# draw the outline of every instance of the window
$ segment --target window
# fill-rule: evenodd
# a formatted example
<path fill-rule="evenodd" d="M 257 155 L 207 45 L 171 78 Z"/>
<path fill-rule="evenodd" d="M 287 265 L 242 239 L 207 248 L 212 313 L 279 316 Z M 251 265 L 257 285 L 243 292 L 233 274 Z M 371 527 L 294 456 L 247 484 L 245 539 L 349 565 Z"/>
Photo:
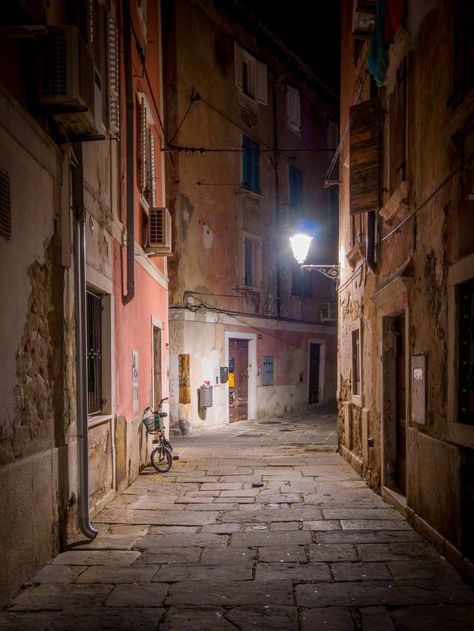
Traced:
<path fill-rule="evenodd" d="M 303 172 L 291 164 L 289 167 L 289 205 L 293 208 L 300 208 L 303 203 Z"/>
<path fill-rule="evenodd" d="M 310 271 L 306 270 L 302 270 L 295 261 L 292 265 L 292 295 L 303 298 L 308 298 L 312 297 L 312 275 Z"/>
<path fill-rule="evenodd" d="M 236 42 L 234 44 L 235 68 L 235 83 L 245 95 L 263 105 L 267 105 L 268 98 L 267 93 L 267 65 L 256 59 L 245 50 Z"/>
<path fill-rule="evenodd" d="M 247 287 L 260 288 L 261 284 L 261 239 L 258 237 L 250 235 L 244 235 L 242 248 L 243 250 L 243 285 Z"/>
<path fill-rule="evenodd" d="M 458 319 L 458 422 L 470 425 L 474 425 L 474 278 L 471 279 L 458 285 L 458 302 L 459 306 Z"/>
<path fill-rule="evenodd" d="M 392 93 L 388 97 L 388 145 L 387 149 L 388 161 L 388 180 L 387 182 L 389 195 L 392 195 L 400 185 L 406 178 L 406 103 L 407 93 L 406 84 L 407 80 L 406 63 L 405 59 L 401 64 L 397 71 L 396 85 Z"/>
<path fill-rule="evenodd" d="M 156 132 L 154 123 L 146 97 L 142 94 L 140 98 L 138 110 L 138 172 L 139 188 L 143 197 L 149 206 L 153 207 L 157 207 L 157 187 L 156 164 Z"/>
<path fill-rule="evenodd" d="M 379 192 L 380 134 L 380 105 L 377 98 L 354 105 L 350 109 L 350 214 L 364 213 L 374 210 L 378 210 L 380 205 Z"/>
<path fill-rule="evenodd" d="M 287 85 L 287 119 L 289 128 L 294 131 L 300 131 L 300 97 L 298 89 Z"/>
<path fill-rule="evenodd" d="M 352 391 L 352 396 L 357 397 L 360 401 L 361 393 L 361 342 L 360 327 L 352 329 L 351 340 L 352 362 L 352 375 L 351 379 Z"/>
<path fill-rule="evenodd" d="M 242 186 L 247 189 L 256 193 L 260 193 L 260 155 L 258 143 L 245 136 L 244 135 L 242 142 Z"/>
<path fill-rule="evenodd" d="M 95 414 L 102 411 L 102 305 L 100 296 L 88 291 L 87 294 L 87 371 L 88 393 L 88 414 Z"/>

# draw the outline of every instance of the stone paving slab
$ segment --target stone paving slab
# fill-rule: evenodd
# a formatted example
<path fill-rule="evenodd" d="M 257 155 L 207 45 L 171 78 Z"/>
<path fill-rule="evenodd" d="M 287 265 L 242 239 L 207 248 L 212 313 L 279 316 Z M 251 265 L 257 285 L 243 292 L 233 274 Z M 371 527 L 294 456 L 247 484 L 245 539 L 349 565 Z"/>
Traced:
<path fill-rule="evenodd" d="M 229 581 L 224 584 L 208 581 L 185 581 L 173 584 L 165 603 L 169 605 L 225 606 L 230 605 L 270 605 L 277 603 L 282 606 L 293 605 L 292 583 L 288 580 L 280 580 L 276 581 Z"/>
<path fill-rule="evenodd" d="M 471 589 L 465 584 L 459 585 L 433 579 L 429 581 L 425 580 L 397 581 L 322 583 L 305 584 L 296 586 L 296 605 L 303 607 L 312 607 L 345 606 L 358 607 L 384 605 L 382 606 L 395 606 L 431 604 L 450 604 L 454 602 L 474 605 L 474 597 Z"/>
<path fill-rule="evenodd" d="M 442 605 L 433 607 L 417 606 L 398 608 L 390 612 L 390 616 L 394 623 L 397 631 L 411 631 L 416 623 L 416 631 L 433 631 L 433 629 L 440 629 L 440 631 L 474 631 L 474 607 L 470 607 L 459 605 Z"/>
<path fill-rule="evenodd" d="M 252 579 L 252 561 L 247 562 L 235 563 L 227 565 L 171 565 L 160 568 L 153 578 L 153 582 L 175 583 L 181 581 L 239 581 Z"/>
<path fill-rule="evenodd" d="M 136 563 L 136 565 L 147 564 L 153 565 L 164 564 L 170 564 L 193 563 L 198 562 L 200 558 L 202 550 L 200 547 L 188 547 L 184 548 L 168 548 L 154 552 L 145 551 L 140 557 Z"/>
<path fill-rule="evenodd" d="M 364 561 L 394 561 L 416 559 L 439 559 L 439 555 L 428 543 L 414 542 L 392 543 L 377 543 L 357 544 L 356 546 L 358 557 Z"/>
<path fill-rule="evenodd" d="M 98 550 L 86 550 L 77 550 L 67 551 L 55 557 L 51 562 L 52 564 L 89 566 L 96 565 L 130 565 L 136 561 L 140 555 L 140 552 L 134 551 Z"/>
<path fill-rule="evenodd" d="M 102 585 L 52 584 L 42 584 L 44 585 L 34 586 L 21 592 L 14 601 L 10 607 L 13 610 L 37 610 L 41 611 L 48 610 L 54 610 L 59 611 L 73 606 L 86 607 L 92 607 L 102 605 L 108 595 L 113 589 L 113 585 Z"/>
<path fill-rule="evenodd" d="M 281 607 L 275 604 L 258 608 L 240 607 L 236 607 L 232 609 L 226 614 L 226 618 L 235 625 L 233 629 L 267 631 L 298 631 L 298 613 L 296 607 Z"/>
<path fill-rule="evenodd" d="M 384 580 L 390 580 L 393 576 L 386 564 L 381 562 L 377 563 L 372 563 L 368 562 L 364 563 L 354 562 L 349 563 L 343 562 L 339 562 L 330 564 L 332 574 L 335 581 L 361 581 Z"/>
<path fill-rule="evenodd" d="M 326 562 L 334 561 L 354 561 L 358 560 L 358 556 L 356 546 L 349 544 L 312 544 L 308 546 L 309 559 L 315 561 L 328 561 Z"/>
<path fill-rule="evenodd" d="M 0 611 L 0 631 L 45 631 L 53 621 L 59 614 L 58 612 L 40 612 L 30 613 L 6 611 Z"/>
<path fill-rule="evenodd" d="M 247 548 L 213 547 L 215 548 L 203 548 L 201 556 L 201 563 L 209 565 L 227 565 L 240 564 L 245 561 L 255 559 L 257 555 L 257 551 L 253 549 Z"/>
<path fill-rule="evenodd" d="M 164 525 L 201 525 L 210 523 L 214 523 L 216 516 L 215 512 L 187 511 L 179 509 L 175 511 L 145 510 L 137 510 L 106 508 L 97 516 L 96 521 L 104 523 L 123 522 L 135 524 Z"/>
<path fill-rule="evenodd" d="M 258 549 L 258 558 L 260 562 L 265 563 L 286 563 L 284 562 L 292 563 L 296 562 L 301 563 L 307 562 L 306 546 L 288 545 L 284 546 L 267 546 Z"/>
<path fill-rule="evenodd" d="M 86 565 L 82 566 L 78 565 L 71 566 L 56 564 L 48 564 L 41 569 L 31 580 L 31 583 L 36 584 L 51 583 L 58 583 L 67 584 L 74 583 L 77 577 L 86 569 Z"/>
<path fill-rule="evenodd" d="M 257 565 L 255 576 L 255 580 L 284 580 L 286 577 L 294 582 L 315 581 L 330 581 L 332 578 L 328 564 L 324 563 L 298 564 L 299 563 L 262 563 Z"/>
<path fill-rule="evenodd" d="M 148 565 L 136 565 L 132 567 L 128 566 L 91 566 L 78 576 L 76 583 L 97 584 L 95 583 L 108 584 L 133 583 L 149 583 L 158 570 L 159 565 L 146 564 Z"/>
<path fill-rule="evenodd" d="M 109 607 L 162 607 L 170 586 L 164 583 L 151 583 L 149 584 L 122 584 L 116 585 L 106 600 L 105 605 Z"/>
<path fill-rule="evenodd" d="M 270 545 L 274 546 L 291 545 L 302 545 L 312 543 L 311 533 L 302 531 L 278 532 L 260 531 L 262 532 L 234 533 L 231 536 L 230 545 L 240 547 L 247 546 L 251 547 L 258 546 L 258 547 Z"/>
<path fill-rule="evenodd" d="M 301 615 L 301 631 L 319 631 L 320 629 L 326 631 L 355 631 L 355 626 L 349 609 L 337 607 L 326 607 L 319 609 L 303 609 Z"/>
<path fill-rule="evenodd" d="M 138 550 L 160 550 L 164 551 L 169 548 L 176 547 L 195 547 L 223 546 L 227 544 L 229 540 L 229 536 L 224 534 L 204 533 L 197 533 L 195 534 L 181 534 L 175 535 L 171 534 L 161 535 L 150 534 L 145 536 L 138 541 L 135 547 Z"/>
<path fill-rule="evenodd" d="M 119 631 L 156 631 L 160 620 L 165 612 L 161 609 L 155 608 L 146 608 L 134 607 L 129 609 L 121 607 L 108 607 L 104 608 L 77 608 L 66 610 L 55 618 L 48 631 L 69 631 L 73 629 L 76 631 L 90 631 L 94 630 Z"/>

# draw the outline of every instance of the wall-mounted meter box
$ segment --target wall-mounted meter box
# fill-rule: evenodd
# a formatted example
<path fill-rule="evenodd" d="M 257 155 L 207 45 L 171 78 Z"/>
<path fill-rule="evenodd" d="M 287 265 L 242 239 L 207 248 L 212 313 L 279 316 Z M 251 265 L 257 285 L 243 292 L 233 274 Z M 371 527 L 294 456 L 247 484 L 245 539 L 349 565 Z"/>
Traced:
<path fill-rule="evenodd" d="M 220 367 L 220 381 L 222 384 L 227 383 L 228 379 L 228 371 L 229 373 L 228 367 Z"/>

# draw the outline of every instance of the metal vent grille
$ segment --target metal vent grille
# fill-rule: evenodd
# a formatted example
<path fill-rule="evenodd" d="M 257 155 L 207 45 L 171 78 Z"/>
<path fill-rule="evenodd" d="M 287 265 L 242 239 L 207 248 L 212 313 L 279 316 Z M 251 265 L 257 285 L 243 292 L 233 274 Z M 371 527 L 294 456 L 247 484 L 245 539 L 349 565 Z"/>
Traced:
<path fill-rule="evenodd" d="M 156 208 L 151 210 L 155 211 L 150 213 L 150 243 L 157 244 L 165 244 L 165 238 L 164 215 L 163 209 Z"/>
<path fill-rule="evenodd" d="M 44 68 L 45 70 L 43 82 L 43 94 L 50 96 L 62 96 L 67 95 L 68 89 L 67 45 L 65 33 L 58 33 L 47 38 L 44 44 Z"/>
<path fill-rule="evenodd" d="M 0 169 L 0 235 L 7 239 L 11 239 L 11 212 L 10 189 L 10 181 L 8 172 L 4 169 Z"/>

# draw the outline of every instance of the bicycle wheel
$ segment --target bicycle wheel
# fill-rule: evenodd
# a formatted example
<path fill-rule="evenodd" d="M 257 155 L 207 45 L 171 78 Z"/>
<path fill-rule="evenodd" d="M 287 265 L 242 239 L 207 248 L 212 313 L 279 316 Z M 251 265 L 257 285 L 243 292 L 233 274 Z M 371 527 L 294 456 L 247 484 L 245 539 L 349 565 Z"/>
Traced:
<path fill-rule="evenodd" d="M 160 445 L 153 450 L 151 454 L 151 462 L 156 471 L 160 473 L 164 473 L 169 471 L 171 467 L 172 463 L 172 455 L 170 451 L 166 446 Z"/>

